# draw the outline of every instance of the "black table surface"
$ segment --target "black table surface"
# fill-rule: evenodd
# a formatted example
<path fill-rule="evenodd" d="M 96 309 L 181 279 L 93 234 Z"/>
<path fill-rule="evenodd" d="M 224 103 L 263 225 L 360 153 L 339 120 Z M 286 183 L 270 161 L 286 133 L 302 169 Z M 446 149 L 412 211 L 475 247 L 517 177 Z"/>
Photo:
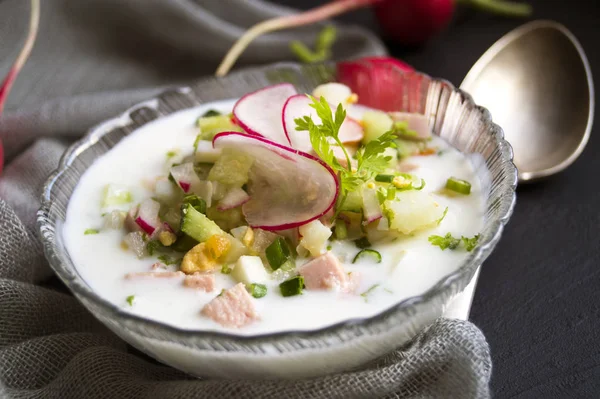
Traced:
<path fill-rule="evenodd" d="M 470 318 L 484 333 L 490 345 L 493 360 L 492 393 L 499 398 L 600 398 L 600 196 L 600 121 L 593 129 L 589 143 L 581 157 L 566 171 L 544 182 L 518 188 L 516 208 L 499 245 L 483 266 L 476 290 Z M 472 65 L 487 48 L 503 35 L 526 21 L 519 19 L 507 19 L 483 13 L 462 10 L 446 32 L 419 49 L 407 49 L 386 41 L 390 53 L 432 76 L 445 78 L 458 86 Z M 574 33 L 587 53 L 593 74 L 600 82 L 600 0 L 525 0 L 534 6 L 534 13 L 530 19 L 551 19 L 562 23 Z M 370 10 L 360 10 L 341 17 L 341 21 L 363 25 L 377 32 L 376 20 Z M 281 4 L 307 9 L 323 2 L 318 0 L 276 0 Z"/>

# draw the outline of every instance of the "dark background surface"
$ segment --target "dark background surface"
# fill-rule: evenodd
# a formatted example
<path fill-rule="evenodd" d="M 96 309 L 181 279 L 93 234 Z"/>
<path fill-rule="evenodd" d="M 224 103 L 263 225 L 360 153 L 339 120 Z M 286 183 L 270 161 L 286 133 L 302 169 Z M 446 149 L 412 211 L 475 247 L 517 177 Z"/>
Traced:
<path fill-rule="evenodd" d="M 478 282 L 470 318 L 485 334 L 491 347 L 493 361 L 492 392 L 498 398 L 600 398 L 600 121 L 596 122 L 586 151 L 568 170 L 542 183 L 519 187 L 515 211 L 499 245 L 484 265 Z M 422 48 L 410 50 L 386 41 L 390 53 L 432 76 L 445 78 L 458 86 L 472 65 L 486 49 L 507 32 L 525 22 L 521 19 L 507 19 L 470 10 L 461 10 L 447 31 Z M 535 8 L 531 19 L 551 19 L 562 23 L 574 33 L 587 53 L 594 77 L 600 83 L 600 1 L 527 0 Z M 376 20 L 370 10 L 360 10 L 341 17 L 341 21 L 363 25 L 377 32 Z M 318 0 L 274 0 L 281 4 L 306 9 L 322 3 Z M 597 105 L 595 114 L 600 118 Z"/>

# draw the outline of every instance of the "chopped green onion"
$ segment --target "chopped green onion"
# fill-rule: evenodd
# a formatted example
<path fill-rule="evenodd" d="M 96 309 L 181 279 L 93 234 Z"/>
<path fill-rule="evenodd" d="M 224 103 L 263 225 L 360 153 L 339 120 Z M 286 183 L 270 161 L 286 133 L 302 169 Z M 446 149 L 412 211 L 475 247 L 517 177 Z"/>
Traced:
<path fill-rule="evenodd" d="M 387 190 L 387 200 L 394 200 L 396 197 L 396 188 L 392 186 L 389 186 Z"/>
<path fill-rule="evenodd" d="M 418 191 L 421 190 L 425 187 L 426 183 L 424 179 L 421 178 L 420 181 L 420 186 L 416 187 L 415 187 L 413 183 L 411 183 L 412 190 L 413 189 Z"/>
<path fill-rule="evenodd" d="M 442 156 L 445 152 L 444 150 L 439 150 L 437 153 L 438 156 Z"/>
<path fill-rule="evenodd" d="M 179 151 L 173 150 L 166 152 L 166 156 L 168 159 L 173 157 L 177 155 Z"/>
<path fill-rule="evenodd" d="M 87 229 L 84 231 L 84 235 L 92 235 L 99 234 L 99 230 L 97 229 Z"/>
<path fill-rule="evenodd" d="M 280 289 L 281 293 L 284 297 L 288 297 L 302 294 L 302 291 L 304 287 L 304 278 L 301 276 L 297 276 L 290 279 L 279 284 Z"/>
<path fill-rule="evenodd" d="M 265 285 L 261 284 L 257 284 L 253 283 L 248 288 L 249 293 L 255 298 L 261 298 L 267 295 L 267 288 Z"/>
<path fill-rule="evenodd" d="M 190 204 L 194 209 L 203 214 L 207 213 L 206 212 L 206 202 L 201 198 L 194 194 L 189 194 L 191 195 L 186 195 L 183 199 L 183 204 Z"/>
<path fill-rule="evenodd" d="M 221 273 L 224 274 L 232 274 L 230 273 L 234 270 L 228 265 L 223 265 L 221 269 Z"/>
<path fill-rule="evenodd" d="M 368 256 L 373 258 L 376 262 L 377 263 L 381 263 L 382 259 L 381 255 L 378 251 L 371 249 L 362 249 L 361 251 L 357 253 L 352 262 L 353 263 L 355 263 L 362 258 Z"/>
<path fill-rule="evenodd" d="M 390 174 L 379 174 L 375 176 L 375 181 L 380 182 L 391 183 L 393 180 L 395 176 Z"/>
<path fill-rule="evenodd" d="M 480 233 L 470 238 L 462 236 L 461 239 L 465 248 L 468 252 L 471 252 L 477 245 L 478 241 L 480 237 Z"/>
<path fill-rule="evenodd" d="M 202 115 L 203 118 L 217 116 L 221 115 L 221 112 L 217 111 L 213 109 L 212 109 L 210 110 L 209 110 Z"/>
<path fill-rule="evenodd" d="M 454 177 L 451 177 L 447 180 L 445 188 L 450 190 L 461 194 L 469 195 L 471 191 L 471 185 L 468 181 L 459 179 Z"/>
<path fill-rule="evenodd" d="M 326 247 L 327 251 L 331 251 L 332 249 L 332 245 L 329 245 Z"/>
<path fill-rule="evenodd" d="M 336 222 L 335 227 L 335 235 L 337 239 L 342 240 L 347 238 L 348 233 L 346 223 L 342 220 L 338 219 Z"/>
<path fill-rule="evenodd" d="M 279 237 L 265 249 L 265 254 L 268 262 L 272 269 L 272 270 L 276 270 L 288 260 L 291 256 L 289 248 L 283 237 Z"/>
<path fill-rule="evenodd" d="M 375 284 L 361 294 L 359 295 L 365 299 L 365 302 L 369 301 L 368 300 L 368 295 L 372 293 L 375 289 L 379 287 L 379 284 Z"/>
<path fill-rule="evenodd" d="M 443 214 L 437 221 L 437 225 L 439 225 L 443 220 L 446 216 L 449 208 L 447 206 L 446 208 L 443 213 Z"/>
<path fill-rule="evenodd" d="M 130 192 L 122 188 L 112 185 L 107 185 L 104 189 L 102 204 L 102 208 L 106 207 L 118 205 L 123 205 L 132 202 L 133 198 Z"/>
<path fill-rule="evenodd" d="M 370 247 L 371 245 L 367 237 L 363 237 L 354 241 L 355 244 L 358 248 L 363 249 Z"/>
<path fill-rule="evenodd" d="M 133 306 L 133 303 L 135 299 L 135 295 L 130 295 L 126 297 L 126 299 L 127 303 L 131 306 Z"/>

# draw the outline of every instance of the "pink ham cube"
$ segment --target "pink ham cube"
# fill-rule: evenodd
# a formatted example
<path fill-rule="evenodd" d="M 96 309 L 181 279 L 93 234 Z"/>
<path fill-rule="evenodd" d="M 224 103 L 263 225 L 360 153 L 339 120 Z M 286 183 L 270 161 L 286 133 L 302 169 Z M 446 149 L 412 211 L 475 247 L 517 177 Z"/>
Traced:
<path fill-rule="evenodd" d="M 206 316 L 225 327 L 241 328 L 247 325 L 258 319 L 258 315 L 255 309 L 252 298 L 246 289 L 243 283 L 240 283 L 225 291 L 202 308 L 201 313 Z"/>
<path fill-rule="evenodd" d="M 185 287 L 193 288 L 205 291 L 206 292 L 211 292 L 215 289 L 216 281 L 214 274 L 204 274 L 195 272 L 194 274 L 186 276 L 183 283 Z"/>
<path fill-rule="evenodd" d="M 329 251 L 302 266 L 299 270 L 300 274 L 304 277 L 304 282 L 307 289 L 312 290 L 337 288 L 343 288 L 346 286 L 348 277 L 344 271 L 338 259 Z"/>

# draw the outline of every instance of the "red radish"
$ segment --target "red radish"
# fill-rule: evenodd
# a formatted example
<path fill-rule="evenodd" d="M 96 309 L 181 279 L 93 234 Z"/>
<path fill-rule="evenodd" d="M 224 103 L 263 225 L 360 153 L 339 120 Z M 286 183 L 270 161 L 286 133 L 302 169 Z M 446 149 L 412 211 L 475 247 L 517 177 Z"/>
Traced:
<path fill-rule="evenodd" d="M 11 88 L 19 73 L 29 56 L 33 47 L 38 32 L 40 11 L 40 4 L 39 0 L 31 0 L 29 30 L 24 44 L 14 63 L 9 71 L 7 76 L 0 86 L 0 117 L 2 114 L 3 108 Z M 4 152 L 1 138 L 0 140 L 0 174 L 2 173 L 4 161 Z"/>
<path fill-rule="evenodd" d="M 366 223 L 370 223 L 377 220 L 381 219 L 383 215 L 377 196 L 376 189 L 366 188 L 362 192 L 364 216 Z"/>
<path fill-rule="evenodd" d="M 160 203 L 157 202 L 151 199 L 147 199 L 140 204 L 135 221 L 145 233 L 151 236 L 154 232 L 161 224 L 158 214 L 160 209 Z"/>
<path fill-rule="evenodd" d="M 172 167 L 170 170 L 170 174 L 177 183 L 184 193 L 193 193 L 199 196 L 206 202 L 207 206 L 211 206 L 213 191 L 212 182 L 200 180 L 194 169 L 194 166 L 192 162 L 188 162 Z"/>
<path fill-rule="evenodd" d="M 282 126 L 281 121 L 283 108 L 286 101 L 289 97 L 298 93 L 293 85 L 288 83 L 284 83 L 266 87 L 251 93 L 247 94 L 237 101 L 233 109 L 233 113 L 238 124 L 248 133 L 268 138 L 270 140 L 280 144 L 288 145 L 289 143 Z"/>
<path fill-rule="evenodd" d="M 402 70 L 395 62 L 372 61 L 368 62 L 361 59 L 353 61 L 341 62 L 337 64 L 337 78 L 339 82 L 348 85 L 358 96 L 358 103 L 367 106 L 385 111 L 404 111 L 415 112 L 420 111 L 420 103 L 425 93 L 421 92 L 421 80 L 425 78 L 420 75 L 414 76 L 412 71 L 407 71 L 406 65 Z"/>
<path fill-rule="evenodd" d="M 250 196 L 241 188 L 233 188 L 225 194 L 225 195 L 220 201 L 217 207 L 218 211 L 223 211 L 235 208 L 241 206 L 250 200 Z"/>
<path fill-rule="evenodd" d="M 316 124 L 320 124 L 321 120 L 316 113 L 315 109 L 311 107 L 312 101 L 308 96 L 300 94 L 290 97 L 285 103 L 282 116 L 284 129 L 286 136 L 292 147 L 305 152 L 312 152 L 312 147 L 308 132 L 304 131 L 300 132 L 295 129 L 296 126 L 295 119 L 305 116 L 310 116 Z M 364 134 L 362 126 L 356 121 L 347 116 L 339 130 L 339 140 L 344 143 L 357 142 L 361 140 Z M 333 113 L 336 110 L 332 106 Z"/>
<path fill-rule="evenodd" d="M 447 27 L 454 13 L 455 4 L 455 0 L 386 0 L 374 5 L 374 11 L 379 23 L 385 35 L 392 40 L 398 43 L 408 45 L 416 45 L 424 43 L 439 33 Z"/>
<path fill-rule="evenodd" d="M 337 176 L 333 170 L 321 160 L 311 155 L 258 136 L 252 136 L 237 132 L 224 132 L 216 135 L 213 140 L 213 147 L 218 148 L 233 148 L 253 157 L 254 162 L 249 174 L 248 190 L 251 198 L 241 207 L 248 223 L 252 227 L 267 230 L 284 230 L 303 225 L 322 216 L 333 207 L 338 197 L 339 183 Z"/>
<path fill-rule="evenodd" d="M 377 65 L 386 64 L 393 65 L 401 70 L 405 72 L 410 72 L 416 70 L 412 66 L 396 58 L 392 57 L 386 57 L 383 56 L 379 57 L 363 57 L 359 60 L 368 63 L 372 65 Z"/>

